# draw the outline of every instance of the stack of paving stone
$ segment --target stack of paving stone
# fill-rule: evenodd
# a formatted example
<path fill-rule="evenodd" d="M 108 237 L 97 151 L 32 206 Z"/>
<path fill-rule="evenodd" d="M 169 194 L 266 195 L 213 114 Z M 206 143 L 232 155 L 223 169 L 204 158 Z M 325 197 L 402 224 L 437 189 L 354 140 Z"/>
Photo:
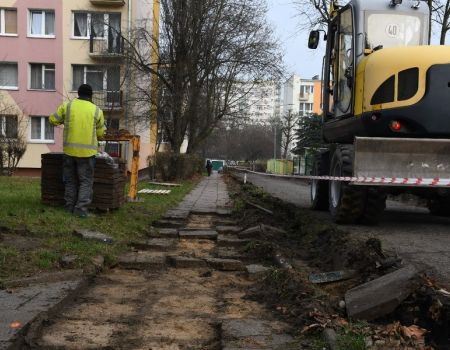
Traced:
<path fill-rule="evenodd" d="M 125 188 L 126 178 L 123 172 L 119 168 L 117 164 L 111 163 L 109 159 L 101 158 L 97 158 L 94 176 L 94 193 L 92 207 L 102 210 L 115 209 L 121 207 L 125 201 Z"/>
<path fill-rule="evenodd" d="M 111 162 L 110 159 L 100 158 L 96 158 L 96 163 L 94 175 L 94 189 L 92 207 L 102 210 L 115 209 L 120 207 L 125 201 L 125 188 L 126 178 L 123 171 L 119 169 L 118 165 Z M 55 206 L 59 206 L 64 205 L 63 161 L 63 153 L 53 153 L 42 154 L 41 200 L 45 204 Z"/>
<path fill-rule="evenodd" d="M 63 171 L 63 153 L 52 152 L 50 153 L 42 154 L 41 159 L 41 197 L 42 203 L 53 206 L 57 206 L 64 205 L 64 194 Z"/>

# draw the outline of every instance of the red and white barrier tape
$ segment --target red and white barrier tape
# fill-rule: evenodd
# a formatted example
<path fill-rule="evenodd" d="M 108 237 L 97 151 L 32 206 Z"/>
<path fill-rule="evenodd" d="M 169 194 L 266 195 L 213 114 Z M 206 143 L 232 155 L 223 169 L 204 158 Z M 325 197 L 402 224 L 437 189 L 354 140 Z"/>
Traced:
<path fill-rule="evenodd" d="M 234 168 L 238 170 L 256 174 L 274 177 L 293 179 L 318 180 L 335 181 L 350 182 L 355 185 L 362 184 L 385 185 L 413 186 L 426 187 L 450 187 L 450 178 L 408 178 L 386 177 L 345 177 L 321 176 L 293 175 L 295 176 L 271 174 L 257 172 L 241 168 Z"/>

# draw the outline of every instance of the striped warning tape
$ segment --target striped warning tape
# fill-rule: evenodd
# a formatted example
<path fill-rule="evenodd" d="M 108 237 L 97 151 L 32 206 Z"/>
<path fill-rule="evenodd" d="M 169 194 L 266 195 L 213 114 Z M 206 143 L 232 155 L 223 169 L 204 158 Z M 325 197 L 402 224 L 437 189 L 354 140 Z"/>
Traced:
<path fill-rule="evenodd" d="M 375 177 L 346 177 L 324 176 L 293 175 L 293 176 L 262 173 L 236 167 L 234 169 L 251 173 L 273 177 L 292 179 L 317 180 L 349 182 L 356 185 L 370 184 L 375 185 L 398 185 L 402 186 L 435 187 L 450 187 L 450 178 L 425 178 L 417 177 L 419 178 Z"/>

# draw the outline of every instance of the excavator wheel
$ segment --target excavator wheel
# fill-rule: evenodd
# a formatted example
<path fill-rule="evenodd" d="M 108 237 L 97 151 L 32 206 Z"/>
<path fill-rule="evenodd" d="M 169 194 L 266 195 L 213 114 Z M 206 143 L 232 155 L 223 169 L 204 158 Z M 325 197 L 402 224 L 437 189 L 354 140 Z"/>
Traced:
<path fill-rule="evenodd" d="M 327 210 L 329 206 L 328 193 L 328 181 L 322 180 L 312 180 L 310 185 L 311 205 L 312 210 Z M 328 175 L 329 171 L 329 152 L 325 152 L 316 156 L 311 174 L 314 176 L 319 176 Z"/>
<path fill-rule="evenodd" d="M 366 191 L 366 198 L 364 210 L 361 216 L 358 220 L 361 224 L 370 225 L 374 225 L 378 224 L 384 211 L 386 207 L 386 200 L 387 196 L 382 189 L 376 188 L 368 188 Z"/>
<path fill-rule="evenodd" d="M 450 197 L 446 196 L 447 197 L 436 197 L 428 200 L 428 204 L 427 205 L 429 210 L 432 215 L 446 217 L 450 217 Z"/>
<path fill-rule="evenodd" d="M 329 188 L 329 209 L 334 222 L 342 224 L 350 224 L 356 222 L 363 214 L 366 202 L 366 189 L 355 186 L 350 186 L 348 182 L 338 181 L 330 181 Z M 353 145 L 339 145 L 336 149 L 332 157 L 330 167 L 330 175 L 338 177 L 347 176 L 352 176 L 353 172 L 353 164 L 354 152 Z"/>

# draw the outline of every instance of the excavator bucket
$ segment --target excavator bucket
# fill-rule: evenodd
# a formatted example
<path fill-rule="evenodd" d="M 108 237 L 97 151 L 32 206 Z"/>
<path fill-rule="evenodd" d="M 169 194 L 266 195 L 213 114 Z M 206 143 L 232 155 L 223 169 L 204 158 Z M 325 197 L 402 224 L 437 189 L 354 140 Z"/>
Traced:
<path fill-rule="evenodd" d="M 401 138 L 381 138 L 357 137 L 355 140 L 355 150 L 354 177 L 410 179 L 450 179 L 450 139 L 423 139 Z M 414 185 L 420 186 L 422 181 L 417 181 Z M 389 181 L 382 184 L 389 185 Z M 364 184 L 372 185 L 370 182 Z M 405 185 L 409 184 L 405 180 Z"/>

